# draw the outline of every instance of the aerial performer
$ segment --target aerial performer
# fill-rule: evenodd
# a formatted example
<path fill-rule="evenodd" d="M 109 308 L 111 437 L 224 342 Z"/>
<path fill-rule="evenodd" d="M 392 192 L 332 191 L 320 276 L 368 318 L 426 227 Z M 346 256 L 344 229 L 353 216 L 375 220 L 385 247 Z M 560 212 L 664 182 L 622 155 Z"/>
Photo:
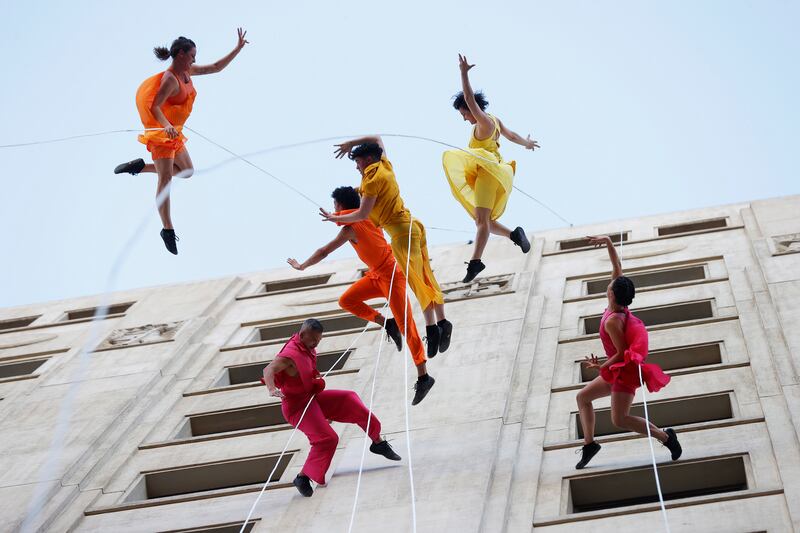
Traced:
<path fill-rule="evenodd" d="M 640 366 L 643 381 L 650 392 L 656 392 L 669 383 L 670 379 L 658 365 L 645 363 L 648 352 L 648 334 L 643 322 L 632 314 L 628 308 L 635 295 L 635 288 L 631 280 L 623 275 L 620 261 L 610 237 L 590 237 L 590 243 L 599 246 L 606 245 L 612 266 L 612 278 L 607 289 L 608 306 L 601 319 L 599 335 L 608 360 L 601 365 L 595 355 L 586 358 L 585 366 L 599 369 L 600 375 L 586 385 L 576 396 L 585 443 L 581 450 L 581 458 L 575 469 L 583 469 L 602 447 L 594 441 L 595 417 L 592 401 L 602 397 L 611 395 L 611 419 L 613 424 L 620 428 L 646 435 L 648 422 L 643 418 L 630 415 L 630 410 L 637 388 L 641 385 L 639 374 Z M 661 442 L 670 451 L 673 462 L 681 456 L 682 449 L 675 431 L 671 428 L 662 430 L 650 423 L 650 434 Z"/>
<path fill-rule="evenodd" d="M 393 461 L 400 461 L 401 457 L 394 452 L 390 445 L 381 435 L 381 424 L 377 417 L 370 412 L 356 393 L 348 390 L 327 390 L 323 379 L 317 369 L 316 347 L 322 338 L 323 325 L 317 319 L 307 319 L 271 362 L 264 370 L 262 381 L 266 385 L 271 396 L 281 398 L 281 408 L 284 418 L 308 437 L 311 448 L 303 467 L 292 483 L 304 497 L 312 497 L 313 491 L 310 481 L 325 485 L 325 476 L 335 453 L 339 439 L 337 434 L 331 426 L 330 421 L 356 424 L 369 434 L 372 441 L 370 451 Z"/>
<path fill-rule="evenodd" d="M 147 164 L 140 158 L 118 165 L 114 170 L 114 174 L 127 173 L 135 175 L 141 172 L 156 173 L 158 177 L 157 197 L 176 175 L 188 179 L 193 173 L 192 161 L 185 147 L 186 136 L 181 131 L 191 112 L 196 95 L 191 76 L 217 73 L 224 69 L 239 53 L 248 42 L 245 38 L 247 32 L 238 27 L 238 41 L 235 49 L 219 60 L 209 65 L 195 65 L 196 47 L 192 40 L 182 36 L 173 41 L 169 49 L 162 47 L 153 48 L 156 57 L 163 61 L 172 58 L 172 63 L 168 69 L 145 80 L 139 87 L 136 94 L 136 104 L 145 132 L 137 137 L 141 143 L 145 144 L 153 160 L 153 164 Z M 170 213 L 170 199 L 168 194 L 158 209 L 163 228 L 160 234 L 168 251 L 177 256 L 177 240 Z"/>
<path fill-rule="evenodd" d="M 516 166 L 515 161 L 505 162 L 499 152 L 499 135 L 532 151 L 540 145 L 528 135 L 524 138 L 508 128 L 495 116 L 485 112 L 488 102 L 482 92 L 473 92 L 467 72 L 476 65 L 468 65 L 467 58 L 459 54 L 462 90 L 454 96 L 453 107 L 461 113 L 463 119 L 474 125 L 467 150 L 450 150 L 443 153 L 443 166 L 454 196 L 474 220 L 477 228 L 473 255 L 467 267 L 464 283 L 472 281 L 486 266 L 481 260 L 490 233 L 509 238 L 527 254 L 531 246 L 522 227 L 517 227 L 512 231 L 498 221 L 504 211 L 512 189 Z"/>
<path fill-rule="evenodd" d="M 332 214 L 321 208 L 320 213 L 325 221 L 348 224 L 368 220 L 389 234 L 394 258 L 402 270 L 423 311 L 426 327 L 427 353 L 429 358 L 447 350 L 451 342 L 452 323 L 445 318 L 443 294 L 434 276 L 430 266 L 425 229 L 420 221 L 412 217 L 409 210 L 405 207 L 391 162 L 386 158 L 383 140 L 378 136 L 368 136 L 336 145 L 335 158 L 347 156 L 354 161 L 362 177 L 359 189 L 360 205 L 356 210 L 347 214 Z"/>
<path fill-rule="evenodd" d="M 383 234 L 369 219 L 356 222 L 337 222 L 341 229 L 334 239 L 314 252 L 307 260 L 301 263 L 290 257 L 287 262 L 294 268 L 301 271 L 310 266 L 318 263 L 347 242 L 352 245 L 360 259 L 367 265 L 368 269 L 362 278 L 349 287 L 339 298 L 339 305 L 346 311 L 367 321 L 376 323 L 385 329 L 387 334 L 394 342 L 399 352 L 402 348 L 402 336 L 405 335 L 418 375 L 412 406 L 420 403 L 434 385 L 435 379 L 427 373 L 425 352 L 415 324 L 410 304 L 406 298 L 406 280 L 402 271 L 398 268 L 392 251 Z M 359 194 L 353 187 L 344 186 L 333 190 L 334 215 L 346 215 L 354 212 L 360 207 L 361 201 Z M 364 302 L 376 298 L 387 298 L 394 318 L 387 318 Z M 407 323 L 407 332 L 403 329 Z"/>

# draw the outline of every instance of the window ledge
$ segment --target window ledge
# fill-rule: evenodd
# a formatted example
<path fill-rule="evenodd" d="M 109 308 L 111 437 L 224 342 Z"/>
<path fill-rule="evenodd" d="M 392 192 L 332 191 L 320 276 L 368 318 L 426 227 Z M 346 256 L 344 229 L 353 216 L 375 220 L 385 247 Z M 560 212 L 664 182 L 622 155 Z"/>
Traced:
<path fill-rule="evenodd" d="M 254 428 L 200 436 L 188 438 L 148 443 L 138 446 L 139 450 L 153 449 L 210 441 L 219 440 L 244 436 L 277 432 L 292 429 L 291 424 L 278 424 L 278 425 L 259 428 Z"/>
<path fill-rule="evenodd" d="M 666 330 L 675 328 L 709 324 L 740 319 L 738 315 L 728 316 L 718 316 L 693 320 L 684 321 L 658 325 L 654 326 L 647 326 L 648 332 Z M 564 344 L 599 339 L 599 334 L 589 334 L 587 335 L 580 335 L 573 337 L 563 339 L 559 339 L 558 344 Z"/>
<path fill-rule="evenodd" d="M 645 287 L 635 289 L 637 294 L 662 290 L 679 288 L 730 281 L 728 276 L 723 277 L 710 278 L 699 280 L 681 282 Z M 606 298 L 606 293 L 598 293 L 591 295 L 584 295 L 579 297 L 571 298 L 563 300 L 563 303 L 574 303 L 599 299 Z"/>
<path fill-rule="evenodd" d="M 256 382 L 251 382 L 227 386 L 191 391 L 183 393 L 184 397 L 196 396 L 201 395 L 245 389 L 259 387 L 264 387 L 262 383 L 255 381 Z M 326 377 L 333 377 L 343 375 L 358 373 L 361 369 L 343 369 L 328 373 Z"/>
<path fill-rule="evenodd" d="M 86 317 L 88 318 L 83 318 L 53 322 L 41 324 L 34 324 L 26 327 L 9 329 L 0 331 L 0 335 L 8 333 L 24 332 L 66 325 L 85 323 L 93 321 L 95 317 Z M 102 320 L 124 317 L 126 313 L 118 313 L 116 314 L 107 314 Z"/>

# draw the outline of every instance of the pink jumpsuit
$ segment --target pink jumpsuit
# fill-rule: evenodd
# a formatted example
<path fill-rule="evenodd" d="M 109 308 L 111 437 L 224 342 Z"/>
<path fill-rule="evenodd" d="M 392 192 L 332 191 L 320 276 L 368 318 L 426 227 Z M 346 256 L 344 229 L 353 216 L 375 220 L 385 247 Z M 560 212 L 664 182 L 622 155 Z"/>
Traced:
<path fill-rule="evenodd" d="M 284 372 L 276 373 L 275 383 L 284 395 L 281 406 L 284 417 L 292 426 L 296 427 L 306 435 L 311 445 L 311 449 L 301 472 L 312 480 L 320 484 L 325 484 L 325 475 L 334 456 L 339 439 L 328 420 L 332 421 L 357 424 L 366 432 L 368 419 L 370 415 L 369 411 L 355 392 L 343 390 L 324 390 L 325 383 L 316 368 L 316 351 L 308 348 L 301 341 L 296 333 L 276 356 L 292 359 L 298 372 L 298 376 L 290 376 Z M 369 422 L 369 435 L 373 442 L 380 442 L 381 423 L 373 414 Z M 313 394 L 314 396 L 301 422 L 297 425 L 304 408 Z"/>
<path fill-rule="evenodd" d="M 645 362 L 648 352 L 648 334 L 644 323 L 626 308 L 620 313 L 613 313 L 607 308 L 601 320 L 599 333 L 606 355 L 610 358 L 618 352 L 610 336 L 605 329 L 605 323 L 611 315 L 622 315 L 626 346 L 623 361 L 611 365 L 601 370 L 601 376 L 606 382 L 610 383 L 612 392 L 622 392 L 634 395 L 637 388 L 641 386 L 639 375 L 639 367 L 641 366 L 643 380 L 650 392 L 656 392 L 668 384 L 671 376 L 666 375 L 658 365 Z"/>

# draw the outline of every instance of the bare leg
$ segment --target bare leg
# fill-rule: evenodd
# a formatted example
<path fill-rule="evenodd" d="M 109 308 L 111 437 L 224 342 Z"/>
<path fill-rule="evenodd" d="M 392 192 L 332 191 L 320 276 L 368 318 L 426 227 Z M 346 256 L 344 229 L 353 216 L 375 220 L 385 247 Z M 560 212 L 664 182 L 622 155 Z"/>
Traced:
<path fill-rule="evenodd" d="M 427 327 L 435 324 L 439 321 L 444 320 L 445 318 L 444 304 L 431 303 L 423 312 L 425 322 Z"/>
<path fill-rule="evenodd" d="M 158 174 L 157 197 L 161 195 L 163 189 L 169 186 L 172 179 L 173 159 L 158 159 L 154 161 L 154 165 Z M 168 192 L 161 204 L 157 207 L 162 223 L 163 229 L 174 229 L 170 214 L 170 197 Z"/>
<path fill-rule="evenodd" d="M 490 208 L 475 207 L 475 223 L 477 228 L 474 251 L 472 258 L 474 260 L 480 260 L 486 246 L 490 232 L 491 220 L 490 221 L 491 212 Z"/>
<path fill-rule="evenodd" d="M 633 394 L 622 392 L 612 392 L 611 397 L 611 414 L 612 422 L 615 426 L 642 434 L 647 436 L 647 422 L 644 418 L 633 416 L 629 414 L 630 408 L 634 398 Z M 650 431 L 651 435 L 663 443 L 667 441 L 668 435 L 650 422 Z"/>
<path fill-rule="evenodd" d="M 490 232 L 495 235 L 501 236 L 506 238 L 510 238 L 511 230 L 498 222 L 498 221 L 494 220 L 490 220 Z"/>
<path fill-rule="evenodd" d="M 594 441 L 595 419 L 595 413 L 593 408 L 592 401 L 599 398 L 607 396 L 611 393 L 611 386 L 599 376 L 583 387 L 577 395 L 576 399 L 579 409 L 581 425 L 584 433 L 584 443 L 588 445 Z"/>
<path fill-rule="evenodd" d="M 416 366 L 418 377 L 420 377 L 426 375 L 427 373 L 426 363 L 424 362 L 419 365 Z"/>

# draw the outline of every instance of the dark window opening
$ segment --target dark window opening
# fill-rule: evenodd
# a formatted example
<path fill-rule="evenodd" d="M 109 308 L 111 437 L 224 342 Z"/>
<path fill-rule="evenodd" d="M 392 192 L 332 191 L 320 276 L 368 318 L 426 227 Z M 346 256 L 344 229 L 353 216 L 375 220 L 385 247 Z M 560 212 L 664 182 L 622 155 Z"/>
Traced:
<path fill-rule="evenodd" d="M 718 218 L 716 219 L 705 220 L 673 225 L 658 227 L 657 231 L 659 236 L 673 235 L 711 229 L 722 228 L 727 227 L 727 218 Z"/>
<path fill-rule="evenodd" d="M 263 376 L 264 369 L 270 362 L 261 362 L 248 365 L 227 368 L 227 380 L 224 376 L 216 386 L 237 385 L 247 383 L 258 382 Z M 334 351 L 336 352 L 328 352 L 317 355 L 317 368 L 321 373 L 331 370 L 339 370 L 343 368 L 352 352 Z"/>
<path fill-rule="evenodd" d="M 199 415 L 189 417 L 191 436 L 198 436 L 280 425 L 287 423 L 281 411 L 281 404 L 276 404 L 255 406 L 241 409 L 234 409 Z"/>
<path fill-rule="evenodd" d="M 93 318 L 99 308 L 97 307 L 93 307 L 91 308 L 69 311 L 68 311 L 64 319 L 65 321 L 90 318 Z M 117 304 L 109 306 L 106 312 L 106 317 L 118 316 L 124 314 L 133 304 L 134 303 L 127 303 Z"/>
<path fill-rule="evenodd" d="M 561 241 L 559 243 L 559 250 L 569 250 L 590 247 L 590 238 L 585 238 L 572 239 Z M 620 241 L 620 232 L 609 234 L 611 241 L 617 245 Z M 629 238 L 629 232 L 625 231 L 622 235 L 622 241 L 627 242 Z"/>
<path fill-rule="evenodd" d="M 665 270 L 661 270 L 648 272 L 625 274 L 632 281 L 637 288 L 656 286 L 696 280 L 701 280 L 706 278 L 705 269 L 703 265 L 698 265 Z M 587 281 L 587 294 L 600 294 L 605 293 L 610 282 L 610 278 Z"/>
<path fill-rule="evenodd" d="M 304 288 L 317 286 L 327 284 L 333 274 L 322 275 L 283 280 L 271 281 L 263 283 L 261 291 L 263 293 L 271 293 Z"/>
<path fill-rule="evenodd" d="M 703 301 L 693 302 L 648 308 L 634 310 L 633 314 L 643 321 L 646 326 L 652 326 L 671 323 L 687 321 L 713 317 L 713 309 L 711 300 L 705 300 Z M 593 334 L 598 333 L 602 315 L 596 315 L 584 318 L 585 334 Z"/>
<path fill-rule="evenodd" d="M 298 332 L 303 322 L 303 320 L 284 324 L 268 326 L 262 326 L 257 329 L 257 334 L 255 338 L 252 342 L 260 342 L 276 340 L 288 339 L 294 334 Z M 349 314 L 332 317 L 319 319 L 323 326 L 325 334 L 352 329 L 359 329 L 364 327 L 365 321 L 358 317 Z"/>
<path fill-rule="evenodd" d="M 14 362 L 0 365 L 0 379 L 17 377 L 31 374 L 48 360 L 46 359 L 36 359 L 38 360 L 33 360 Z"/>
<path fill-rule="evenodd" d="M 37 316 L 22 317 L 11 319 L 4 320 L 0 321 L 0 331 L 27 327 L 40 317 L 42 315 L 35 315 Z"/>
<path fill-rule="evenodd" d="M 718 342 L 709 344 L 688 346 L 650 351 L 646 362 L 658 364 L 665 371 L 703 366 L 722 363 L 721 344 Z M 599 375 L 598 369 L 589 369 L 581 363 L 581 378 L 582 382 L 590 381 Z M 608 358 L 600 358 L 601 365 Z"/>

